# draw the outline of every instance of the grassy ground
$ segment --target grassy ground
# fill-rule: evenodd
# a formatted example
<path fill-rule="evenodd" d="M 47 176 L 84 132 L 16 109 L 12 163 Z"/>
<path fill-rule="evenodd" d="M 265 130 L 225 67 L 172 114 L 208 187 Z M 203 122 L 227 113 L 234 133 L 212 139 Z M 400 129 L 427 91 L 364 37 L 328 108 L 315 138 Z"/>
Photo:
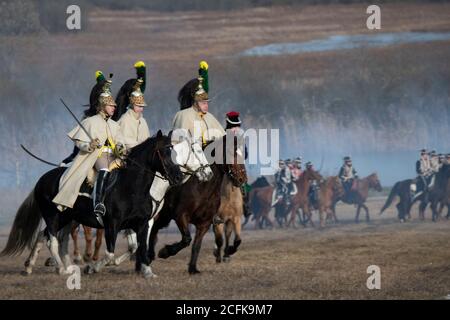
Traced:
<path fill-rule="evenodd" d="M 415 220 L 401 224 L 396 221 L 394 211 L 390 209 L 381 217 L 375 214 L 385 199 L 369 201 L 373 222 L 354 224 L 353 219 L 353 206 L 338 206 L 339 223 L 320 230 L 310 228 L 266 230 L 262 231 L 244 230 L 242 246 L 229 263 L 216 264 L 212 255 L 213 245 L 212 234 L 208 234 L 204 241 L 199 261 L 200 275 L 188 276 L 187 267 L 190 250 L 186 249 L 168 260 L 156 259 L 152 270 L 159 276 L 155 279 L 145 280 L 133 272 L 133 263 L 127 262 L 118 267 L 108 267 L 102 274 L 82 275 L 81 290 L 71 291 L 66 288 L 66 277 L 56 275 L 53 269 L 42 266 L 49 251 L 44 250 L 32 275 L 27 277 L 20 275 L 25 256 L 14 258 L 1 258 L 0 263 L 0 298 L 5 299 L 212 299 L 441 299 L 449 293 L 450 279 L 449 251 L 446 244 L 450 241 L 450 221 L 424 222 Z M 381 290 L 368 290 L 365 285 L 369 275 L 365 272 L 370 264 L 381 267 Z M 171 242 L 178 238 L 177 234 L 161 232 L 159 245 Z M 0 247 L 4 246 L 6 233 L 2 232 Z M 124 242 L 120 240 L 119 251 L 124 250 Z"/>

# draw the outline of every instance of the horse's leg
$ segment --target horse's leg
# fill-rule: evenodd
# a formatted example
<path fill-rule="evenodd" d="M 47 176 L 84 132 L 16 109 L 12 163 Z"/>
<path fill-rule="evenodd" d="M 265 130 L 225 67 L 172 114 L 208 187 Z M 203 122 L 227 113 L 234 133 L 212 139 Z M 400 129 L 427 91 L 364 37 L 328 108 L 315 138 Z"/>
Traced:
<path fill-rule="evenodd" d="M 63 228 L 60 232 L 61 236 L 60 255 L 62 258 L 64 265 L 66 269 L 73 264 L 70 258 L 69 251 L 69 241 L 71 232 L 74 224 L 70 223 L 68 225 Z"/>
<path fill-rule="evenodd" d="M 314 229 L 315 225 L 312 218 L 312 213 L 309 208 L 308 204 L 304 204 L 301 206 L 302 210 L 306 216 L 307 217 L 307 221 L 309 221 L 312 227 L 313 227 Z"/>
<path fill-rule="evenodd" d="M 193 243 L 192 247 L 191 258 L 189 263 L 188 270 L 189 274 L 197 274 L 201 272 L 197 269 L 197 262 L 201 247 L 203 237 L 205 235 L 209 228 L 209 224 L 210 223 L 199 226 L 196 227 L 196 234 Z"/>
<path fill-rule="evenodd" d="M 131 257 L 137 250 L 138 246 L 137 237 L 136 233 L 133 230 L 130 229 L 126 230 L 126 236 L 127 240 L 128 248 L 127 252 L 115 259 L 114 264 L 114 265 L 118 266 L 119 265 L 123 262 Z M 152 234 L 149 236 L 152 237 Z M 152 257 L 151 260 L 153 260 Z"/>
<path fill-rule="evenodd" d="M 84 234 L 85 238 L 85 251 L 83 257 L 86 263 L 92 260 L 92 240 L 93 242 L 92 228 L 88 227 L 83 225 Z"/>
<path fill-rule="evenodd" d="M 92 256 L 93 261 L 98 261 L 100 253 L 104 231 L 103 229 L 96 229 L 96 239 L 94 245 L 95 246 L 94 251 L 93 258 Z"/>
<path fill-rule="evenodd" d="M 369 211 L 368 207 L 364 204 L 361 205 L 364 210 L 365 210 L 366 214 L 366 222 L 370 222 L 370 218 Z"/>
<path fill-rule="evenodd" d="M 43 247 L 45 238 L 44 231 L 40 231 L 38 234 L 36 241 L 28 258 L 25 262 L 24 267 L 25 265 L 25 269 L 24 274 L 27 275 L 31 274 L 34 266 L 39 255 L 39 253 L 42 248 Z"/>
<path fill-rule="evenodd" d="M 424 201 L 421 201 L 419 207 L 419 219 L 422 221 L 426 220 L 425 219 L 425 217 L 424 213 L 428 204 Z"/>
<path fill-rule="evenodd" d="M 228 255 L 232 255 L 237 252 L 237 250 L 241 243 L 242 242 L 240 234 L 241 232 L 240 222 L 241 218 L 240 216 L 235 216 L 231 221 L 230 225 L 229 225 L 231 230 L 232 226 L 235 234 L 233 245 L 234 246 L 227 246 L 225 250 Z M 230 230 L 230 235 L 231 235 L 231 231 Z"/>
<path fill-rule="evenodd" d="M 221 249 L 223 245 L 223 234 L 224 224 L 220 224 L 218 225 L 214 225 L 213 228 L 214 233 L 215 237 L 215 247 L 213 253 L 216 258 L 216 262 L 219 263 L 222 261 L 221 253 Z"/>
<path fill-rule="evenodd" d="M 296 223 L 297 213 L 298 207 L 294 205 L 292 205 L 291 210 L 290 218 L 288 224 L 287 222 L 287 227 L 289 227 L 292 223 L 293 228 L 296 229 L 297 227 Z"/>
<path fill-rule="evenodd" d="M 355 223 L 359 223 L 359 217 L 361 208 L 362 208 L 360 204 L 358 204 L 355 218 Z"/>
<path fill-rule="evenodd" d="M 59 243 L 57 238 L 55 234 L 50 230 L 48 230 L 49 236 L 48 235 L 49 240 L 47 244 L 48 247 L 53 257 L 56 262 L 56 272 L 61 275 L 64 275 L 69 273 L 66 269 L 61 258 L 59 254 Z M 61 214 L 63 213 L 59 213 L 57 214 Z"/>
<path fill-rule="evenodd" d="M 165 259 L 176 254 L 181 250 L 190 245 L 192 239 L 190 233 L 187 221 L 184 214 L 180 214 L 178 219 L 176 219 L 176 223 L 182 235 L 182 238 L 180 242 L 172 243 L 174 244 L 164 246 L 158 253 L 158 257 Z"/>
<path fill-rule="evenodd" d="M 229 262 L 230 256 L 230 248 L 232 248 L 230 245 L 230 238 L 233 230 L 232 227 L 232 221 L 230 220 L 228 220 L 225 225 L 225 246 L 223 260 L 225 262 Z"/>
<path fill-rule="evenodd" d="M 432 202 L 431 200 L 431 204 L 430 207 L 432 211 L 432 221 L 435 222 L 438 220 L 438 214 L 437 205 L 437 201 L 433 200 Z"/>
<path fill-rule="evenodd" d="M 87 265 L 85 269 L 86 273 L 100 272 L 103 267 L 108 264 L 113 262 L 114 258 L 115 244 L 117 239 L 118 229 L 113 221 L 111 225 L 105 226 L 105 240 L 106 246 L 105 257 L 100 260 Z"/>
<path fill-rule="evenodd" d="M 79 228 L 79 224 L 74 223 L 71 229 L 71 236 L 73 241 L 74 249 L 74 253 L 73 251 L 74 257 L 74 262 L 77 264 L 81 264 L 82 262 L 82 258 L 79 250 L 78 239 Z"/>
<path fill-rule="evenodd" d="M 137 247 L 136 256 L 135 269 L 138 273 L 140 271 L 145 279 L 157 277 L 152 271 L 150 264 L 151 263 L 150 254 L 150 250 L 149 249 L 151 244 L 150 239 L 154 222 L 154 219 L 149 219 L 145 224 L 137 233 L 138 249 Z"/>

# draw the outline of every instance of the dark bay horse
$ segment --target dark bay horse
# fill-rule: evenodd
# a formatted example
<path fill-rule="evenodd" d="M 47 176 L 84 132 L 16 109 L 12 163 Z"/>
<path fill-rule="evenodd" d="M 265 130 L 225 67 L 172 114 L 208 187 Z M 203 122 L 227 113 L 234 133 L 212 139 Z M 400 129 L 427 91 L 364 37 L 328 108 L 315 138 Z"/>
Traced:
<path fill-rule="evenodd" d="M 386 201 L 379 213 L 381 215 L 392 203 L 397 196 L 399 201 L 396 206 L 398 213 L 398 218 L 400 222 L 404 222 L 405 220 L 410 218 L 410 210 L 413 204 L 413 198 L 411 192 L 411 185 L 414 180 L 412 179 L 408 179 L 396 182 L 392 188 Z M 424 197 L 423 193 L 420 197 Z M 417 200 L 420 200 L 418 196 Z"/>
<path fill-rule="evenodd" d="M 184 248 L 190 245 L 192 239 L 189 229 L 189 224 L 195 225 L 196 229 L 188 270 L 190 274 L 200 273 L 197 268 L 197 263 L 202 241 L 220 207 L 221 187 L 224 176 L 227 175 L 235 187 L 239 187 L 247 181 L 247 177 L 243 161 L 237 161 L 237 148 L 235 142 L 233 155 L 234 161 L 228 161 L 233 163 L 227 165 L 226 158 L 227 152 L 223 152 L 222 164 L 216 163 L 211 163 L 210 167 L 214 174 L 212 179 L 206 182 L 201 182 L 195 177 L 191 177 L 184 185 L 173 187 L 166 195 L 164 205 L 155 223 L 150 236 L 150 259 L 152 262 L 155 258 L 154 248 L 157 240 L 157 234 L 160 229 L 167 226 L 173 218 L 182 235 L 181 241 L 163 247 L 158 253 L 158 257 L 165 259 L 176 254 Z M 226 144 L 226 140 L 229 135 L 225 135 L 222 139 L 217 140 L 212 144 L 215 150 L 225 149 Z"/>
<path fill-rule="evenodd" d="M 361 209 L 364 209 L 366 213 L 366 221 L 369 222 L 370 218 L 369 211 L 365 203 L 368 197 L 369 189 L 373 189 L 379 192 L 383 191 L 379 179 L 376 173 L 374 173 L 362 179 L 355 179 L 354 186 L 351 191 L 350 197 L 342 196 L 344 197 L 338 197 L 335 199 L 332 207 L 333 213 L 335 216 L 335 207 L 337 202 L 341 201 L 347 204 L 352 204 L 357 205 L 357 209 L 355 218 L 355 222 L 359 222 L 359 217 Z"/>
<path fill-rule="evenodd" d="M 52 200 L 58 192 L 60 178 L 66 168 L 59 167 L 48 172 L 40 178 L 34 189 L 20 207 L 16 215 L 7 244 L 0 255 L 10 255 L 19 254 L 27 247 L 33 244 L 37 233 L 37 240 L 25 265 L 27 274 L 31 273 L 40 250 L 46 239 L 50 250 L 57 263 L 57 271 L 61 274 L 68 274 L 67 268 L 71 265 L 70 257 L 68 253 L 68 236 L 61 247 L 64 263 L 59 254 L 58 231 L 68 226 L 70 227 L 73 220 L 84 225 L 98 229 L 104 228 L 107 250 L 106 257 L 93 266 L 89 265 L 87 271 L 98 271 L 105 265 L 113 260 L 116 240 L 119 231 L 125 229 L 132 229 L 137 233 L 138 245 L 136 260 L 136 271 L 141 271 L 145 277 L 152 275 L 148 257 L 149 215 L 152 205 L 148 195 L 156 171 L 160 172 L 173 185 L 179 184 L 183 177 L 179 167 L 172 160 L 172 146 L 170 138 L 158 131 L 156 136 L 148 139 L 133 149 L 127 158 L 125 168 L 116 170 L 117 179 L 115 183 L 107 194 L 105 199 L 106 213 L 103 219 L 103 225 L 99 222 L 93 213 L 92 200 L 84 196 L 79 197 L 72 208 L 67 208 L 63 213 L 58 210 Z M 41 218 L 45 221 L 46 227 L 44 231 L 39 232 L 39 226 Z"/>
<path fill-rule="evenodd" d="M 263 229 L 264 226 L 267 225 L 272 228 L 273 227 L 273 223 L 269 216 L 269 214 L 272 208 L 272 194 L 274 190 L 274 186 L 268 183 L 266 177 L 258 177 L 251 185 L 251 189 L 249 195 L 250 210 L 254 221 L 255 219 L 255 229 Z M 248 217 L 246 217 L 244 225 L 248 222 Z"/>

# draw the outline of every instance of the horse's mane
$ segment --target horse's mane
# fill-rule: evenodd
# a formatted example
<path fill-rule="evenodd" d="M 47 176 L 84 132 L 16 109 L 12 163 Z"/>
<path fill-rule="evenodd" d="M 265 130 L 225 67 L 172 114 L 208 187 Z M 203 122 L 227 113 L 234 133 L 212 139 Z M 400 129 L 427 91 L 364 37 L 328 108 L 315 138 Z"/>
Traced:
<path fill-rule="evenodd" d="M 127 165 L 133 165 L 135 161 L 140 163 L 144 163 L 145 162 L 145 158 L 144 157 L 148 156 L 149 151 L 154 149 L 156 144 L 157 139 L 156 136 L 152 136 L 141 143 L 132 148 L 130 152 L 127 157 L 127 161 L 128 159 L 135 160 L 127 162 Z"/>

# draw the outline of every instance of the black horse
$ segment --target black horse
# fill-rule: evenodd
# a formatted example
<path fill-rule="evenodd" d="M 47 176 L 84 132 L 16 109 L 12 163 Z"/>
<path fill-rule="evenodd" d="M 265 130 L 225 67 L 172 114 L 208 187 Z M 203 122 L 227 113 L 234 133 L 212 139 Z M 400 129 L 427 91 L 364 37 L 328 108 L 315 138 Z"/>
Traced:
<path fill-rule="evenodd" d="M 414 194 L 411 190 L 411 185 L 418 179 L 408 179 L 395 183 L 384 205 L 380 211 L 381 215 L 391 204 L 397 195 L 399 198 L 399 202 L 396 206 L 398 211 L 398 217 L 401 222 L 405 221 L 406 218 L 410 219 L 410 211 L 412 207 L 416 202 L 420 201 L 419 210 L 419 217 L 422 221 L 424 218 L 424 212 L 427 206 L 431 203 L 432 215 L 432 220 L 436 221 L 439 214 L 438 204 L 444 202 L 448 196 L 447 186 L 450 175 L 450 165 L 444 165 L 436 174 L 433 187 L 429 190 L 423 191 L 419 196 L 414 196 Z"/>
<path fill-rule="evenodd" d="M 150 259 L 152 262 L 155 258 L 155 253 L 154 248 L 156 244 L 157 236 L 158 231 L 168 225 L 172 219 L 175 221 L 181 233 L 182 237 L 181 241 L 164 247 L 159 251 L 158 256 L 165 259 L 176 254 L 185 247 L 189 246 L 192 239 L 189 230 L 189 224 L 194 224 L 196 228 L 196 232 L 189 264 L 188 271 L 191 274 L 199 273 L 197 266 L 197 262 L 203 238 L 211 225 L 220 205 L 221 186 L 225 173 L 230 178 L 234 186 L 238 187 L 247 181 L 245 166 L 237 161 L 237 148 L 235 142 L 233 154 L 234 160 L 232 164 L 226 162 L 225 155 L 228 153 L 224 152 L 221 164 L 211 162 L 210 166 L 214 174 L 213 178 L 206 182 L 201 182 L 194 176 L 183 185 L 174 187 L 166 194 L 164 205 L 155 222 L 150 235 Z M 213 143 L 214 150 L 220 150 L 222 145 L 224 149 L 226 145 L 226 135 Z"/>
<path fill-rule="evenodd" d="M 97 271 L 112 260 L 114 256 L 115 245 L 118 232 L 125 229 L 132 229 L 137 233 L 138 245 L 136 261 L 136 271 L 141 271 L 146 277 L 152 275 L 149 264 L 148 245 L 149 214 L 152 204 L 149 196 L 149 191 L 156 171 L 161 173 L 173 185 L 180 183 L 183 177 L 179 167 L 172 160 L 172 146 L 170 138 L 158 131 L 156 136 L 148 139 L 131 150 L 127 158 L 125 168 L 116 170 L 117 180 L 110 188 L 105 199 L 106 213 L 103 219 L 103 225 L 99 222 L 93 212 L 92 199 L 80 195 L 72 208 L 68 208 L 62 212 L 58 210 L 52 200 L 58 192 L 60 178 L 66 168 L 57 168 L 48 172 L 41 177 L 27 199 L 23 202 L 16 215 L 7 244 L 1 255 L 10 255 L 19 254 L 28 246 L 35 244 L 29 258 L 25 264 L 27 273 L 30 273 L 45 239 L 47 238 L 50 250 L 57 263 L 57 271 L 61 274 L 68 273 L 67 268 L 70 263 L 68 252 L 67 241 L 61 246 L 61 252 L 64 257 L 64 264 L 58 253 L 59 244 L 56 236 L 59 230 L 70 224 L 73 220 L 84 225 L 98 229 L 104 227 L 107 253 L 105 258 L 93 266 L 88 266 L 86 271 L 90 272 Z M 38 232 L 41 216 L 47 225 L 44 231 Z M 38 238 L 35 243 L 36 233 Z"/>

